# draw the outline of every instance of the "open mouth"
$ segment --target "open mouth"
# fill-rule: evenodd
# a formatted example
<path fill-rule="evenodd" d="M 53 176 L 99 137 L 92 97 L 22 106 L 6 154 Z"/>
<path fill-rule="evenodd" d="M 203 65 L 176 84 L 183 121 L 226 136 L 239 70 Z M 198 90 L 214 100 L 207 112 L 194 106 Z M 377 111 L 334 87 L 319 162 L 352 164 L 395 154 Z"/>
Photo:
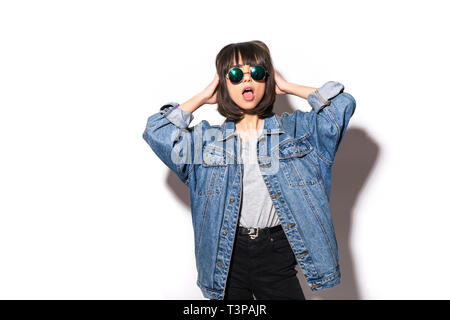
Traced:
<path fill-rule="evenodd" d="M 253 100 L 254 96 L 254 93 L 253 88 L 249 87 L 245 87 L 242 93 L 244 98 L 244 100 L 249 101 Z"/>

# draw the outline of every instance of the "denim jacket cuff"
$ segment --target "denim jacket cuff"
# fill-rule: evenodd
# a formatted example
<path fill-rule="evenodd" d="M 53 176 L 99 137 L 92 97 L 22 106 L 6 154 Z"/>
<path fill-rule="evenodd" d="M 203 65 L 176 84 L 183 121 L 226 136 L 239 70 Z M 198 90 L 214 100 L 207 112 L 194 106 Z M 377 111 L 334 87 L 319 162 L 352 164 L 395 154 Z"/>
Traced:
<path fill-rule="evenodd" d="M 180 128 L 186 129 L 194 118 L 193 114 L 182 110 L 182 109 L 178 108 L 179 103 L 173 102 L 168 102 L 160 108 L 160 113 L 176 126 Z"/>
<path fill-rule="evenodd" d="M 340 93 L 344 91 L 344 85 L 338 82 L 334 81 L 328 81 L 323 85 L 319 88 L 308 95 L 307 100 L 310 105 L 317 114 L 321 109 L 330 104 L 330 99 L 331 99 Z"/>

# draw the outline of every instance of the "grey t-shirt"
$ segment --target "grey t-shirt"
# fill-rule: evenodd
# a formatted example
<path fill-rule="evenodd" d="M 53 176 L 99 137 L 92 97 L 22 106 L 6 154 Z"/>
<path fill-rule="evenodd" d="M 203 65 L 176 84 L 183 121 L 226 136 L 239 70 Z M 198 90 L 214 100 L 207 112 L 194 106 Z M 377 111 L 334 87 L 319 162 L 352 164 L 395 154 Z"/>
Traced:
<path fill-rule="evenodd" d="M 239 225 L 247 228 L 254 227 L 272 227 L 280 224 L 278 216 L 262 176 L 257 159 L 257 151 L 256 149 L 258 138 L 262 135 L 264 126 L 264 119 L 257 133 L 252 136 L 248 141 L 242 143 L 242 158 L 244 170 L 243 183 L 242 202 Z"/>

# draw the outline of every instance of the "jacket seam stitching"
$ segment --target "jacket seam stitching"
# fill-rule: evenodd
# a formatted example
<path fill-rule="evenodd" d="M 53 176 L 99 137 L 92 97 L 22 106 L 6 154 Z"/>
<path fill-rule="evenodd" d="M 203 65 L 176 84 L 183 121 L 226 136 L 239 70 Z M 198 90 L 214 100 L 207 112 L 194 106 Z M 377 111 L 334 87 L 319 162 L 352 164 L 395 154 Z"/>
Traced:
<path fill-rule="evenodd" d="M 187 185 L 189 182 L 189 181 L 191 173 L 192 172 L 195 165 L 194 160 L 195 162 L 195 144 L 194 147 L 194 153 L 193 158 L 189 159 L 189 162 L 191 159 L 194 161 L 190 162 L 190 166 L 190 167 L 187 174 L 186 183 Z M 191 143 L 193 143 L 192 140 L 192 135 L 191 138 Z M 191 148 L 189 148 L 189 152 L 191 152 Z"/>
<path fill-rule="evenodd" d="M 332 165 L 334 163 L 328 159 L 317 150 L 315 150 L 315 152 L 317 155 L 319 159 L 320 159 L 328 165 Z"/>
<path fill-rule="evenodd" d="M 338 265 L 335 272 L 334 272 L 330 275 L 328 275 L 318 279 L 314 279 L 307 282 L 309 282 L 312 284 L 320 284 L 321 286 L 332 280 L 334 280 L 340 277 L 340 274 L 339 265 Z"/>
<path fill-rule="evenodd" d="M 210 197 L 208 194 L 206 201 L 205 208 L 202 216 L 202 220 L 199 237 L 197 248 L 197 258 L 200 250 L 200 245 L 203 233 L 204 223 L 207 211 L 207 210 L 209 203 Z"/>
<path fill-rule="evenodd" d="M 329 115 L 335 125 L 337 129 L 337 137 L 334 142 L 333 150 L 333 154 L 336 149 L 335 146 L 336 148 L 337 141 L 341 140 L 340 139 L 341 131 L 336 119 L 333 113 L 330 108 L 331 108 L 332 105 L 330 104 L 331 105 L 324 109 L 326 110 L 326 111 Z"/>
<path fill-rule="evenodd" d="M 321 178 L 320 170 L 316 165 L 310 158 L 306 157 L 306 160 L 313 166 L 315 171 L 317 175 L 317 179 L 319 183 L 321 181 L 320 177 Z"/>
<path fill-rule="evenodd" d="M 318 157 L 328 165 L 332 165 L 333 163 L 333 161 L 331 161 L 321 154 L 317 147 L 315 147 L 314 150 Z M 308 128 L 308 134 L 306 138 L 309 139 L 310 135 L 311 137 L 312 135 L 309 124 L 305 116 L 303 119 L 305 127 Z M 310 112 L 308 119 L 308 121 L 311 116 L 311 114 Z M 309 141 L 308 141 L 311 145 L 315 145 Z"/>
<path fill-rule="evenodd" d="M 312 179 L 313 183 L 307 183 L 312 181 L 308 180 L 307 180 L 305 176 L 301 174 L 295 165 L 293 158 L 289 158 L 288 160 L 289 165 L 288 166 L 295 171 L 295 178 L 297 179 L 297 183 L 295 184 L 294 182 L 294 187 L 296 187 L 298 185 L 314 185 L 317 183 L 316 179 Z"/>
<path fill-rule="evenodd" d="M 194 164 L 192 164 L 191 163 L 190 168 L 187 175 L 186 184 L 188 184 L 190 180 L 190 177 L 192 170 L 193 172 Z"/>
<path fill-rule="evenodd" d="M 322 221 L 319 216 L 314 205 L 311 200 L 308 193 L 305 189 L 305 187 L 302 187 L 303 194 L 304 194 L 318 222 L 321 227 L 322 231 L 324 234 L 327 240 L 329 249 L 331 254 L 333 257 L 335 264 L 337 264 L 337 260 L 333 251 L 328 233 L 326 231 Z"/>
<path fill-rule="evenodd" d="M 222 294 L 222 290 L 218 289 L 214 289 L 206 286 L 204 285 L 198 280 L 197 283 L 200 287 L 208 291 L 213 291 L 211 292 Z"/>

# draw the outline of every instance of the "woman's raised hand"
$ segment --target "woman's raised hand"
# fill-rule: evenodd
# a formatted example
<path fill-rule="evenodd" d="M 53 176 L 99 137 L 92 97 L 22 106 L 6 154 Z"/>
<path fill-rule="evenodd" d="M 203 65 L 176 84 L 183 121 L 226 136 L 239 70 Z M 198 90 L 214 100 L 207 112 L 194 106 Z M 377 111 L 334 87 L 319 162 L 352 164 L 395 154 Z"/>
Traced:
<path fill-rule="evenodd" d="M 219 80 L 219 76 L 216 71 L 213 81 L 199 94 L 203 97 L 203 100 L 204 104 L 213 104 L 217 103 L 217 91 Z"/>
<path fill-rule="evenodd" d="M 274 75 L 276 86 L 276 94 L 287 94 L 288 92 L 286 90 L 288 83 L 285 79 L 281 77 L 277 71 L 275 71 L 275 77 Z"/>
<path fill-rule="evenodd" d="M 179 108 L 186 112 L 192 113 L 203 105 L 206 104 L 213 104 L 217 103 L 217 94 L 216 92 L 219 81 L 219 77 L 217 73 L 216 74 L 213 81 L 202 91 L 187 101 L 178 106 Z"/>

